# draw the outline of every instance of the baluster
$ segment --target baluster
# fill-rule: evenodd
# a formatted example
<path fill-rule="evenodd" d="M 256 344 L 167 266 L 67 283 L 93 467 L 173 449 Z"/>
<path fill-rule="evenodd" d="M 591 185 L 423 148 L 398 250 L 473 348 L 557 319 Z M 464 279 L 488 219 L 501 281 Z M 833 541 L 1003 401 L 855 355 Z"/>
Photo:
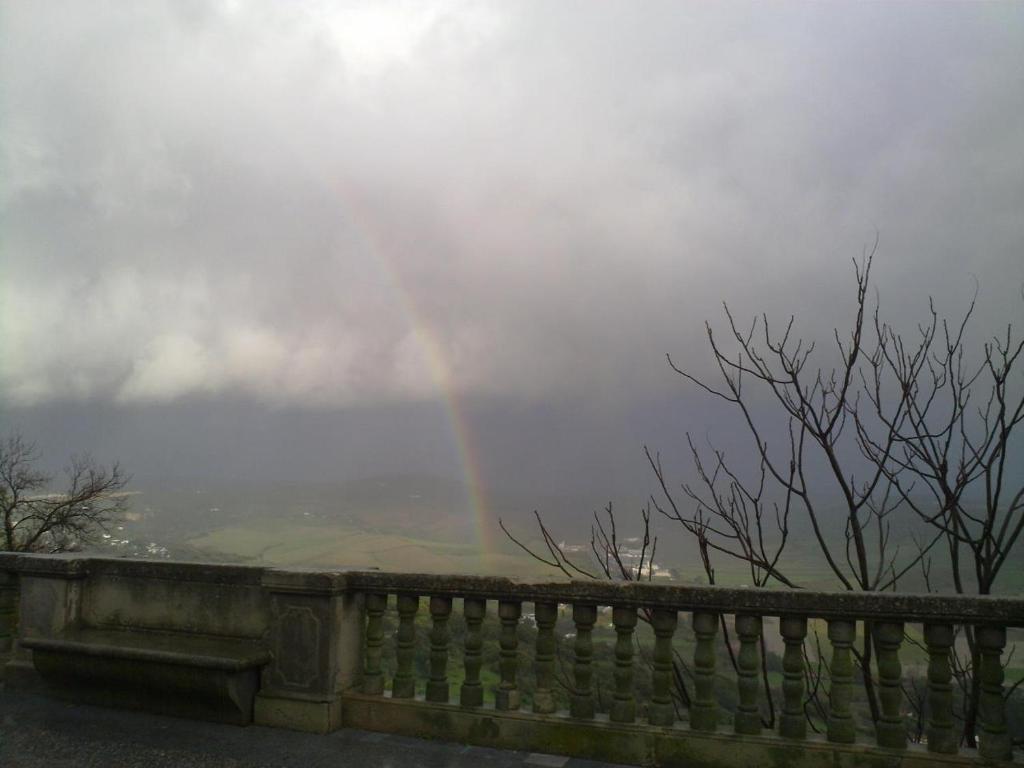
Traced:
<path fill-rule="evenodd" d="M 575 686 L 570 705 L 570 713 L 573 718 L 593 719 L 595 710 L 594 699 L 591 687 L 592 671 L 591 665 L 593 652 L 591 633 L 596 620 L 597 612 L 596 605 L 573 604 L 573 617 L 576 629 L 574 677 Z"/>
<path fill-rule="evenodd" d="M 633 688 L 634 684 L 633 659 L 633 635 L 637 620 L 637 610 L 631 607 L 613 607 L 613 622 L 617 635 L 615 650 L 615 691 L 609 718 L 613 722 L 631 723 L 635 721 L 636 706 Z"/>
<path fill-rule="evenodd" d="M 847 620 L 831 620 L 828 626 L 828 636 L 832 644 L 830 704 L 828 724 L 828 741 L 840 743 L 851 743 L 855 741 L 856 731 L 851 709 L 854 671 L 851 650 L 855 637 L 856 627 L 855 622 Z"/>
<path fill-rule="evenodd" d="M 535 665 L 536 687 L 533 702 L 533 711 L 542 714 L 553 713 L 556 709 L 553 690 L 556 644 L 554 630 L 558 614 L 558 604 L 551 602 L 536 602 L 535 607 L 535 617 L 538 629 L 535 650 Z"/>
<path fill-rule="evenodd" d="M 761 718 L 758 703 L 759 681 L 761 661 L 759 649 L 759 642 L 762 631 L 762 621 L 760 616 L 746 615 L 736 615 L 735 620 L 735 628 L 740 640 L 740 649 L 737 662 L 739 700 L 734 725 L 737 734 L 754 735 L 761 733 Z"/>
<path fill-rule="evenodd" d="M 779 725 L 780 736 L 792 739 L 806 739 L 807 723 L 804 711 L 805 667 L 803 649 L 804 640 L 807 634 L 807 617 L 785 616 L 780 619 L 780 630 L 785 646 L 783 658 L 783 702 Z"/>
<path fill-rule="evenodd" d="M 399 594 L 397 598 L 397 604 L 399 616 L 399 625 L 397 631 L 396 653 L 397 659 L 396 672 L 392 685 L 392 698 L 412 698 L 415 694 L 414 662 L 415 658 L 415 618 L 419 605 L 419 595 Z"/>
<path fill-rule="evenodd" d="M 0 655 L 12 650 L 18 619 L 18 606 L 19 598 L 18 579 L 13 573 L 0 571 Z"/>
<path fill-rule="evenodd" d="M 450 688 L 447 676 L 447 670 L 449 647 L 449 630 L 448 625 L 452 607 L 452 599 L 448 597 L 431 596 L 429 606 L 433 624 L 430 639 L 431 644 L 430 663 L 430 676 L 426 690 L 426 701 L 448 703 L 450 695 Z"/>
<path fill-rule="evenodd" d="M 881 713 L 876 728 L 876 738 L 879 746 L 897 749 L 905 749 L 907 742 L 906 730 L 900 710 L 903 696 L 901 685 L 902 668 L 899 658 L 899 649 L 903 639 L 903 622 L 877 622 L 874 627 L 874 638 L 877 651 L 877 659 L 876 663 L 879 680 L 879 698 L 881 706 Z"/>
<path fill-rule="evenodd" d="M 1006 642 L 1006 630 L 1002 627 L 985 626 L 976 628 L 976 640 L 980 650 L 981 668 L 980 672 L 981 686 L 979 709 L 981 732 L 979 742 L 979 751 L 982 757 L 990 759 L 1010 760 L 1012 756 L 1012 743 L 1007 727 L 1003 687 L 1004 673 L 1001 664 L 1001 655 Z"/>
<path fill-rule="evenodd" d="M 482 641 L 481 628 L 486 611 L 486 599 L 466 597 L 464 601 L 463 610 L 466 626 L 466 632 L 464 646 L 465 679 L 460 689 L 460 704 L 464 707 L 480 707 L 483 702 L 483 690 L 480 679 Z"/>
<path fill-rule="evenodd" d="M 387 605 L 387 594 L 375 593 L 370 593 L 365 596 L 367 618 L 365 664 L 365 668 L 362 687 L 364 693 L 372 695 L 382 695 L 384 690 L 384 678 L 382 670 L 383 618 Z"/>
<path fill-rule="evenodd" d="M 692 618 L 693 628 L 697 639 L 694 657 L 694 686 L 695 692 L 690 710 L 690 718 L 691 728 L 700 731 L 714 731 L 717 727 L 717 703 L 714 696 L 715 662 L 714 640 L 717 631 L 719 618 L 716 613 L 694 612 Z"/>
<path fill-rule="evenodd" d="M 502 600 L 499 603 L 499 616 L 501 624 L 499 641 L 500 645 L 500 668 L 501 680 L 495 696 L 495 707 L 499 710 L 516 710 L 520 708 L 520 693 L 517 686 L 518 658 L 518 646 L 517 627 L 521 612 L 521 602 Z"/>
<path fill-rule="evenodd" d="M 952 708 L 953 700 L 952 673 L 950 663 L 950 653 L 954 640 L 954 631 L 951 624 L 925 624 L 924 634 L 929 656 L 928 673 L 929 708 L 930 712 L 927 734 L 929 752 L 955 754 L 958 750 L 958 739 L 953 729 L 954 725 Z"/>
<path fill-rule="evenodd" d="M 675 711 L 671 695 L 671 688 L 673 680 L 673 661 L 672 640 L 677 624 L 678 616 L 676 610 L 654 609 L 651 615 L 651 623 L 656 637 L 653 654 L 652 693 L 652 702 L 649 709 L 649 721 L 651 725 L 672 726 L 675 716 Z"/>

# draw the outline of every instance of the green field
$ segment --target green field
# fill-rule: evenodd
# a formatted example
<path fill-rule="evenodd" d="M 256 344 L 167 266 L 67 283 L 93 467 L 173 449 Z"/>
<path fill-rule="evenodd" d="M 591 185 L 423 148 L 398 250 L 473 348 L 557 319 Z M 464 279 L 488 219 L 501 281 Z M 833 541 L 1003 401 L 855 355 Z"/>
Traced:
<path fill-rule="evenodd" d="M 591 509 L 584 499 L 492 494 L 485 516 L 473 508 L 461 483 L 430 477 L 393 475 L 334 485 L 246 487 L 234 486 L 139 492 L 131 497 L 131 516 L 99 545 L 106 551 L 121 556 L 150 556 L 280 566 L 375 568 L 403 572 L 457 573 L 564 579 L 566 575 L 527 556 L 499 530 L 499 516 L 519 539 L 548 556 L 531 511 L 539 508 L 555 541 L 564 542 L 571 557 L 583 568 L 597 570 L 590 548 Z M 791 522 L 790 538 L 780 565 L 788 577 L 803 588 L 829 590 L 842 588 L 826 562 L 807 523 L 799 518 Z M 708 583 L 694 539 L 674 522 L 657 517 L 652 520 L 652 535 L 658 538 L 655 562 L 679 583 Z M 753 584 L 747 564 L 713 551 L 715 584 L 734 586 Z M 997 591 L 1003 594 L 1019 592 L 1024 582 L 1024 544 L 1004 568 Z M 642 532 L 638 515 L 620 514 L 618 532 L 620 544 L 636 553 Z M 947 569 L 938 548 L 932 573 L 933 587 L 948 590 Z M 899 591 L 914 592 L 925 589 L 916 568 L 900 580 Z M 915 552 L 908 535 L 897 533 L 894 542 L 900 545 L 902 563 Z M 828 530 L 835 553 L 842 553 L 841 531 Z M 481 547 L 481 536 L 492 544 Z"/>
<path fill-rule="evenodd" d="M 460 543 L 364 530 L 342 524 L 299 525 L 270 520 L 260 520 L 248 525 L 224 527 L 186 542 L 189 546 L 212 559 L 229 559 L 274 566 L 306 566 L 372 568 L 405 572 L 456 573 L 537 576 L 549 575 L 550 571 L 524 555 L 511 553 L 483 554 L 475 541 Z"/>

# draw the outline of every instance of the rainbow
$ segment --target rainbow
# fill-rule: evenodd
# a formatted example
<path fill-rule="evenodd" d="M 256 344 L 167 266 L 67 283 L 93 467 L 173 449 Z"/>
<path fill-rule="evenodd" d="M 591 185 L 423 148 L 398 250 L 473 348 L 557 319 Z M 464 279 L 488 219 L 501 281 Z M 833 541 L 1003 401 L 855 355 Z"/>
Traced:
<path fill-rule="evenodd" d="M 414 294 L 408 287 L 396 262 L 389 254 L 386 237 L 379 236 L 372 223 L 373 215 L 365 212 L 363 203 L 358 194 L 335 181 L 331 184 L 337 196 L 345 202 L 345 208 L 352 217 L 354 230 L 366 252 L 371 255 L 398 296 L 412 333 L 426 360 L 435 386 L 442 396 L 452 439 L 462 471 L 462 480 L 467 491 L 467 503 L 471 509 L 482 562 L 491 554 L 497 551 L 486 490 L 471 429 L 452 376 L 452 366 L 442 343 L 421 310 Z"/>

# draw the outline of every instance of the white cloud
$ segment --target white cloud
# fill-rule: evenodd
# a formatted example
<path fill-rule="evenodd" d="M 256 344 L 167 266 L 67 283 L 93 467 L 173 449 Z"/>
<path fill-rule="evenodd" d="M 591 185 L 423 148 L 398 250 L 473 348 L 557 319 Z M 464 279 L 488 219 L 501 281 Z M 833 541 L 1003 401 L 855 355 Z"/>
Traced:
<path fill-rule="evenodd" d="M 169 401 L 187 394 L 205 393 L 214 385 L 210 357 L 207 350 L 193 338 L 180 334 L 160 335 L 146 345 L 133 371 L 121 388 L 119 398 L 125 401 Z"/>
<path fill-rule="evenodd" d="M 1024 153 L 1016 130 L 1024 105 L 1014 74 L 1024 70 L 1024 12 L 1020 8 L 836 6 L 832 8 L 633 4 L 326 3 L 150 4 L 105 9 L 12 3 L 0 35 L 3 268 L 0 387 L 15 402 L 92 398 L 139 402 L 214 395 L 322 405 L 430 398 L 449 384 L 467 393 L 512 397 L 644 397 L 676 384 L 662 363 L 665 350 L 702 361 L 701 324 L 726 298 L 743 310 L 805 313 L 811 328 L 843 321 L 836 302 L 846 298 L 848 258 L 881 229 L 883 296 L 899 313 L 923 305 L 925 293 L 964 298 L 972 272 L 983 282 L 982 326 L 1004 321 L 1022 280 Z"/>

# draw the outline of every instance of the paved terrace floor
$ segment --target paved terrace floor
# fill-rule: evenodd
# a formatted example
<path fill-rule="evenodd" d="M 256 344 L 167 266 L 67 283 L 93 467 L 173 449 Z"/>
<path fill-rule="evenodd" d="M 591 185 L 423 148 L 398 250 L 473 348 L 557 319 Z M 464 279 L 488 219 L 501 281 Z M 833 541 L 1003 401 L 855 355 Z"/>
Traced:
<path fill-rule="evenodd" d="M 287 767 L 318 768 L 336 767 L 379 768 L 617 768 L 611 764 L 563 757 L 498 750 L 422 740 L 349 729 L 320 736 L 254 726 L 244 728 L 75 704 L 0 688 L 0 767 L 7 768 L 275 768 Z"/>

